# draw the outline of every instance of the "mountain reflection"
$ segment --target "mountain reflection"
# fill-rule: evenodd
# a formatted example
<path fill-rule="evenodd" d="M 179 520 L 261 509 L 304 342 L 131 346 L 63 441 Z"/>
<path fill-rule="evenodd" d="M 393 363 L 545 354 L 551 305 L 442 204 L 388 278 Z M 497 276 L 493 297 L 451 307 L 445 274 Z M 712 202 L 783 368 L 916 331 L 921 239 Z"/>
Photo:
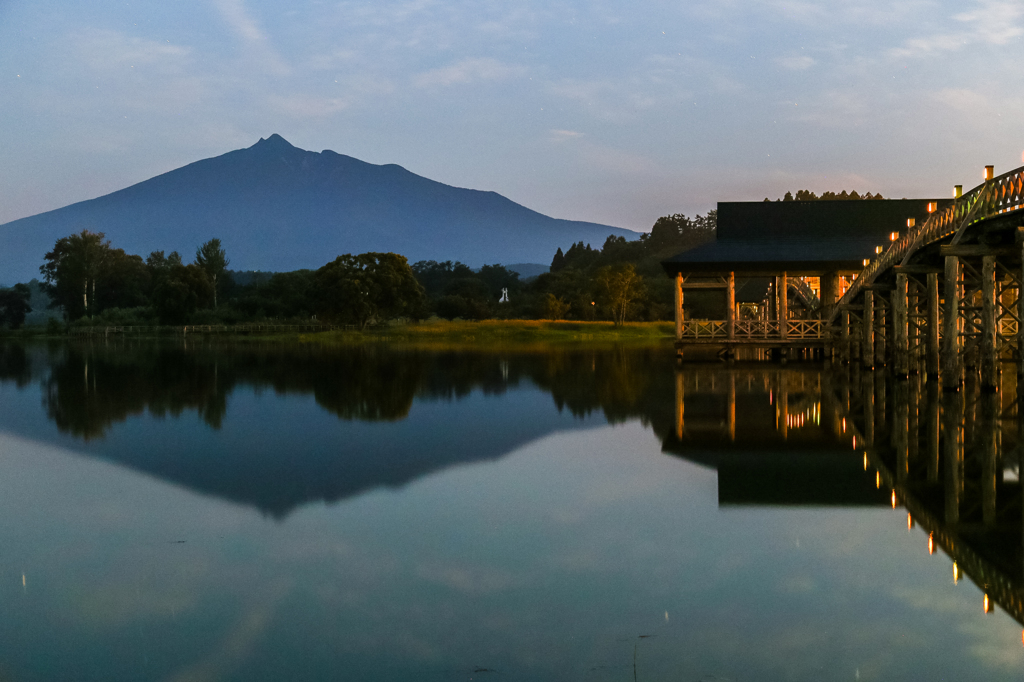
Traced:
<path fill-rule="evenodd" d="M 941 394 L 934 382 L 889 380 L 883 372 L 831 371 L 808 365 L 676 366 L 670 349 L 566 349 L 478 352 L 402 349 L 373 345 L 339 349 L 314 345 L 168 345 L 124 342 L 53 346 L 0 345 L 0 382 L 14 385 L 16 396 L 38 383 L 45 417 L 35 426 L 14 417 L 0 427 L 46 440 L 45 424 L 57 430 L 52 439 L 77 442 L 83 452 L 207 494 L 253 506 L 276 518 L 313 501 L 334 502 L 375 489 L 402 485 L 447 467 L 497 459 L 534 440 L 559 430 L 639 419 L 655 433 L 665 453 L 717 470 L 719 505 L 866 505 L 906 507 L 909 527 L 921 527 L 928 536 L 927 551 L 941 550 L 953 558 L 957 577 L 968 577 L 984 591 L 986 609 L 995 603 L 1024 624 L 1024 509 L 1020 469 L 1021 421 L 1015 373 L 1006 372 L 1001 392 L 985 394 L 969 383 L 961 393 Z M 150 424 L 122 438 L 117 424 Z M 267 404 L 256 399 L 269 391 L 282 400 Z M 199 420 L 177 419 L 192 411 Z M 320 408 L 311 412 L 303 396 Z"/>

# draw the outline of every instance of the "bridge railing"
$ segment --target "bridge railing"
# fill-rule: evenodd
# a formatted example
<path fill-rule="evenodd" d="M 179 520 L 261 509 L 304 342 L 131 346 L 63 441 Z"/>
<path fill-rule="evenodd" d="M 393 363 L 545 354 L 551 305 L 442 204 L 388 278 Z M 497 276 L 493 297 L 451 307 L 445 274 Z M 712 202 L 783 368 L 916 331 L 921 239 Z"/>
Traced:
<path fill-rule="evenodd" d="M 886 251 L 867 265 L 840 300 L 828 322 L 835 320 L 841 305 L 851 304 L 859 295 L 864 286 L 872 283 L 879 274 L 902 262 L 909 254 L 926 245 L 946 238 L 952 235 L 966 223 L 971 224 L 1013 211 L 1024 209 L 1024 166 L 987 181 L 971 190 L 946 208 L 931 215 L 923 225 L 909 230 L 900 238 L 892 242 Z"/>
<path fill-rule="evenodd" d="M 781 334 L 779 321 L 775 320 L 738 320 L 734 322 L 733 341 L 746 341 L 769 340 L 773 341 L 790 340 L 822 340 L 826 333 L 826 324 L 821 320 L 805 320 L 793 319 L 787 321 L 787 334 L 784 340 Z M 728 323 L 723 321 L 686 320 L 682 327 L 682 340 L 693 341 L 729 341 Z"/>

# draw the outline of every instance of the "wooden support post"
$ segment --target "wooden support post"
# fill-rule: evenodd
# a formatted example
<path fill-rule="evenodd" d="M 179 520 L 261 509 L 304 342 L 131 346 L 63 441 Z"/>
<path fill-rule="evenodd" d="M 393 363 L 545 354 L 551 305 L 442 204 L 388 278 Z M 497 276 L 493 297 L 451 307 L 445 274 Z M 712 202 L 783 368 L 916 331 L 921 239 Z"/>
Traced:
<path fill-rule="evenodd" d="M 940 371 L 940 328 L 939 315 L 940 299 L 937 273 L 928 273 L 927 278 L 927 322 L 926 326 L 927 342 L 927 350 L 926 371 L 929 379 L 938 379 Z"/>
<path fill-rule="evenodd" d="M 874 314 L 875 320 L 875 358 L 874 367 L 879 368 L 884 367 L 887 363 L 887 345 L 888 336 L 887 329 L 891 320 L 891 310 L 887 309 L 884 296 L 880 295 L 875 301 L 876 302 Z"/>
<path fill-rule="evenodd" d="M 839 274 L 833 271 L 824 273 L 820 279 L 821 318 L 824 320 L 828 320 L 833 312 L 838 299 L 839 283 Z"/>
<path fill-rule="evenodd" d="M 892 292 L 894 358 L 895 372 L 897 378 L 905 378 L 909 375 L 910 363 L 908 305 L 908 279 L 906 274 L 900 273 L 896 275 L 896 289 Z"/>
<path fill-rule="evenodd" d="M 958 390 L 962 382 L 961 334 L 960 299 L 962 268 L 957 256 L 946 256 L 945 261 L 945 291 L 944 334 L 942 354 L 942 383 L 945 390 Z"/>
<path fill-rule="evenodd" d="M 850 314 L 848 310 L 843 310 L 841 314 L 841 325 L 840 332 L 841 336 L 840 355 L 840 359 L 845 365 L 851 361 Z"/>
<path fill-rule="evenodd" d="M 992 391 L 998 389 L 999 367 L 997 355 L 997 342 L 998 332 L 997 327 L 995 277 L 995 256 L 984 256 L 983 260 L 982 273 L 982 298 L 981 383 L 984 390 Z"/>
<path fill-rule="evenodd" d="M 864 307 L 862 319 L 862 346 L 861 359 L 863 367 L 870 369 L 873 368 L 875 355 L 874 354 L 874 292 L 869 290 L 864 292 Z"/>
<path fill-rule="evenodd" d="M 735 319 L 736 315 L 735 304 L 735 273 L 730 271 L 727 277 L 726 298 L 727 320 L 727 332 L 729 340 L 735 340 Z"/>
<path fill-rule="evenodd" d="M 788 282 L 787 273 L 783 272 L 777 279 L 778 307 L 780 338 L 784 340 L 788 339 Z"/>
<path fill-rule="evenodd" d="M 683 283 L 683 278 L 681 273 L 677 273 L 675 280 L 675 285 L 674 289 L 675 297 L 675 309 L 676 337 L 677 341 L 682 341 L 683 325 L 683 302 L 684 302 L 682 285 Z"/>
<path fill-rule="evenodd" d="M 1024 265 L 1022 265 L 1020 284 L 1017 291 L 1017 316 L 1020 321 L 1018 325 L 1017 345 L 1018 367 L 1017 373 L 1019 378 L 1024 379 Z M 1022 243 L 1022 258 L 1024 258 L 1024 243 Z M 1022 485 L 1024 485 L 1024 475 L 1021 476 Z M 1024 429 L 1024 419 L 1021 419 L 1022 425 L 1022 429 Z M 1018 381 L 1018 387 L 1022 383 Z"/>

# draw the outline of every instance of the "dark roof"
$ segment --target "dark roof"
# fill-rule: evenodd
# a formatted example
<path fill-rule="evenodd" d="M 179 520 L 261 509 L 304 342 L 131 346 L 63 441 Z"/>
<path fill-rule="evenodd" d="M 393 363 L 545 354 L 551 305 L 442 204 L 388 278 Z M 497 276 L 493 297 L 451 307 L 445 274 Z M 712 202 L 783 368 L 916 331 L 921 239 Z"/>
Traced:
<path fill-rule="evenodd" d="M 907 200 L 800 201 L 782 202 L 719 202 L 718 207 L 717 240 L 684 252 L 664 261 L 663 266 L 670 275 L 679 272 L 724 272 L 729 271 L 766 275 L 786 271 L 796 274 L 816 274 L 828 271 L 860 271 L 864 258 L 873 258 L 877 245 L 888 245 L 891 232 L 905 232 L 908 218 L 913 217 L 919 225 L 926 221 L 928 202 L 938 202 L 940 208 L 952 201 L 947 199 L 917 199 Z"/>

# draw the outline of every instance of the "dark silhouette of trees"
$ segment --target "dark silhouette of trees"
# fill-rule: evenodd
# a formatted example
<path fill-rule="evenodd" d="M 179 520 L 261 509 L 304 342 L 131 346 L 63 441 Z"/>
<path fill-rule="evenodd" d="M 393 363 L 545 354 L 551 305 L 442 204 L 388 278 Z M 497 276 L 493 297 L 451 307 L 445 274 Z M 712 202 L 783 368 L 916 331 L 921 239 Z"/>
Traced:
<path fill-rule="evenodd" d="M 415 313 L 422 305 L 424 293 L 405 257 L 397 254 L 371 252 L 357 255 L 345 254 L 317 270 L 313 279 L 318 311 L 324 318 L 355 324 L 363 328 L 369 323 Z"/>
<path fill-rule="evenodd" d="M 0 327 L 5 325 L 12 329 L 18 329 L 24 322 L 26 316 L 32 309 L 29 303 L 31 296 L 31 291 L 28 285 L 19 283 L 10 288 L 0 290 Z"/>

